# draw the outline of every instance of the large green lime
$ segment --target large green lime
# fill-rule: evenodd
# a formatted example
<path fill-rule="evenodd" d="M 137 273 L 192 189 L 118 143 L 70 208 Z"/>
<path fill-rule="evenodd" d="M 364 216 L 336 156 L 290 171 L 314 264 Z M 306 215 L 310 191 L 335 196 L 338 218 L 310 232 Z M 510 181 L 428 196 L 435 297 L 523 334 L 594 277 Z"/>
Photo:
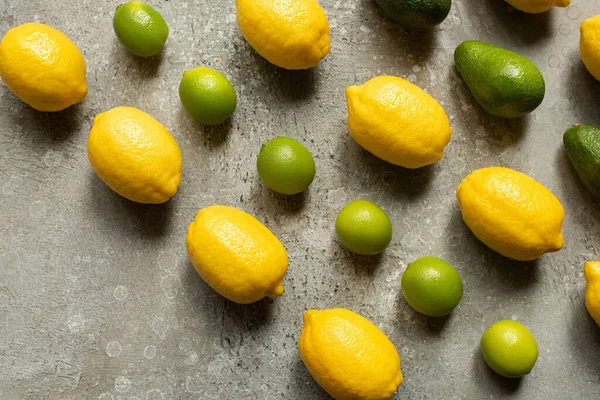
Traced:
<path fill-rule="evenodd" d="M 197 121 L 205 125 L 217 125 L 221 124 L 232 115 L 236 108 L 237 104 L 237 96 L 235 91 L 228 79 L 216 70 L 206 67 L 199 67 L 185 72 L 179 86 L 179 93 L 181 101 L 188 113 Z"/>
<path fill-rule="evenodd" d="M 403 275 L 401 283 L 402 292 L 409 305 L 417 311 L 428 316 L 436 317 L 449 314 L 458 304 L 462 298 L 463 290 L 462 281 L 457 271 L 449 264 L 443 260 L 436 257 L 427 256 L 418 259 L 408 265 Z"/>
<path fill-rule="evenodd" d="M 392 225 L 386 213 L 376 204 L 367 200 L 354 200 L 346 205 L 339 213 L 336 220 L 336 232 L 340 240 L 345 247 L 352 252 L 363 255 L 373 255 L 381 253 L 388 245 L 392 237 Z"/>
<path fill-rule="evenodd" d="M 168 27 L 164 19 L 156 10 L 146 3 L 139 1 L 133 1 L 118 6 L 113 19 L 113 26 L 116 34 L 121 43 L 130 51 L 138 56 L 147 57 L 155 55 L 161 51 L 165 44 L 168 37 L 169 31 Z"/>
<path fill-rule="evenodd" d="M 282 194 L 291 195 L 299 193 L 307 189 L 312 182 L 314 178 L 316 170 L 314 161 L 310 152 L 299 142 L 289 137 L 279 136 L 264 143 L 259 153 L 257 161 L 257 167 L 260 178 L 266 186 L 275 191 Z"/>
<path fill-rule="evenodd" d="M 515 321 L 509 320 L 501 320 L 490 326 L 483 335 L 480 342 L 481 352 L 485 360 L 489 367 L 502 376 L 510 378 L 516 378 L 521 377 L 529 373 L 534 366 L 538 357 L 538 347 L 535 338 L 525 326 Z"/>

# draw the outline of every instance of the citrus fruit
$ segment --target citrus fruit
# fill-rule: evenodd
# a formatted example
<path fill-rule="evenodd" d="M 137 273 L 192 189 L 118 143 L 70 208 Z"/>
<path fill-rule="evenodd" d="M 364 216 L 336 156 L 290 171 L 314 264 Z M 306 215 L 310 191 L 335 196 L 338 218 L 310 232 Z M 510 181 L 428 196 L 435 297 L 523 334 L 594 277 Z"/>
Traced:
<path fill-rule="evenodd" d="M 182 156 L 177 143 L 164 126 L 151 116 L 141 110 L 131 107 L 117 107 L 96 116 L 87 143 L 88 158 L 94 170 L 103 182 L 120 195 L 134 202 L 152 204 L 164 203 L 175 194 L 180 183 L 181 177 Z"/>
<path fill-rule="evenodd" d="M 580 55 L 584 65 L 590 73 L 595 79 L 600 80 L 600 46 L 597 45 L 600 41 L 600 15 L 595 16 L 584 20 L 580 27 Z"/>
<path fill-rule="evenodd" d="M 427 256 L 417 259 L 408 265 L 402 277 L 401 286 L 403 295 L 411 307 L 422 314 L 433 317 L 443 316 L 449 314 L 458 304 L 462 298 L 463 290 L 462 280 L 457 271 L 449 264 L 443 260 L 436 257 Z"/>
<path fill-rule="evenodd" d="M 300 142 L 288 137 L 281 136 L 270 140 L 263 144 L 257 159 L 257 167 L 260 178 L 266 186 L 275 191 L 282 194 L 291 195 L 299 193 L 307 189 L 314 179 L 315 173 L 315 164 L 311 153 Z"/>
<path fill-rule="evenodd" d="M 237 20 L 240 31 L 251 46 L 263 57 L 273 64 L 282 68 L 293 70 L 307 69 L 313 67 L 328 54 L 330 47 L 329 26 L 326 15 L 316 0 L 236 0 Z"/>
<path fill-rule="evenodd" d="M 538 356 L 538 347 L 535 338 L 525 326 L 515 321 L 509 320 L 502 320 L 495 323 L 488 328 L 483 335 L 480 342 L 481 352 L 488 366 L 497 373 L 508 378 L 516 378 L 521 377 L 529 373 L 533 368 Z"/>
<path fill-rule="evenodd" d="M 187 253 L 197 272 L 204 281 L 222 296 L 236 303 L 245 304 L 253 303 L 265 297 L 273 297 L 282 295 L 284 291 L 282 281 L 288 267 L 288 258 L 284 247 L 271 231 L 251 215 L 241 210 L 227 206 L 216 205 L 201 209 L 188 228 L 186 240 Z"/>
<path fill-rule="evenodd" d="M 11 29 L 4 35 L 0 43 L 0 76 L 9 89 L 22 101 L 38 111 L 53 112 L 60 111 L 83 100 L 87 94 L 86 75 L 86 64 L 82 54 L 73 42 L 64 34 L 58 30 L 48 25 L 36 23 L 26 23 Z"/>
<path fill-rule="evenodd" d="M 446 113 L 437 101 L 419 87 L 401 78 L 392 76 L 380 76 L 370 80 L 361 86 L 351 86 L 346 89 L 346 98 L 348 109 L 348 126 L 350 134 L 359 145 L 374 155 L 390 163 L 408 168 L 417 168 L 437 162 L 442 158 L 444 149 L 450 139 L 452 132 Z"/>
<path fill-rule="evenodd" d="M 585 296 L 585 302 L 587 310 L 599 327 L 600 325 L 600 261 L 591 261 L 584 264 L 584 273 L 586 281 Z"/>
<path fill-rule="evenodd" d="M 565 7 L 570 6 L 571 0 L 504 0 L 508 3 L 517 9 L 524 12 L 536 14 L 537 13 L 541 13 L 547 11 L 553 7 Z"/>
<path fill-rule="evenodd" d="M 540 257 L 545 253 L 559 251 L 563 245 L 562 224 L 564 217 L 564 210 L 558 199 L 544 186 L 532 178 L 520 172 L 505 167 L 490 167 L 476 170 L 463 179 L 456 191 L 457 199 L 464 221 L 477 238 L 493 250 L 509 258 L 521 261 L 530 261 Z"/>
<path fill-rule="evenodd" d="M 158 54 L 163 48 L 167 40 L 169 32 L 168 25 L 160 14 L 152 6 L 140 1 L 133 1 L 119 5 L 116 10 L 113 20 L 113 28 L 120 42 L 131 52 L 136 55 L 143 57 L 149 57 Z"/>
<path fill-rule="evenodd" d="M 338 237 L 344 246 L 352 252 L 363 255 L 374 255 L 382 252 L 388 245 L 392 237 L 392 225 L 386 213 L 377 205 L 371 201 L 358 199 L 350 202 L 341 210 L 336 219 L 336 232 Z"/>
<path fill-rule="evenodd" d="M 301 358 L 314 379 L 336 400 L 386 400 L 391 398 L 403 380 L 400 368 L 400 358 L 394 345 L 378 327 L 358 314 L 342 308 L 323 310 L 307 310 L 304 315 L 304 324 L 298 344 Z"/>
<path fill-rule="evenodd" d="M 237 104 L 237 96 L 235 91 L 228 79 L 216 70 L 206 67 L 199 67 L 185 72 L 179 86 L 179 93 L 181 101 L 188 113 L 198 122 L 205 125 L 217 125 L 221 124 L 232 115 L 236 108 Z"/>

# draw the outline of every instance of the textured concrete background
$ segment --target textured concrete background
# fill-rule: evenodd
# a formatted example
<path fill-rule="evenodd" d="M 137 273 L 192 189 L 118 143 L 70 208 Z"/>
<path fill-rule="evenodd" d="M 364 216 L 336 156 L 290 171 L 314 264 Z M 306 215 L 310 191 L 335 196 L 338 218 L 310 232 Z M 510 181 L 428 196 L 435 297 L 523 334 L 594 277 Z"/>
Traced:
<path fill-rule="evenodd" d="M 347 307 L 363 314 L 384 330 L 400 351 L 405 379 L 396 399 L 597 399 L 600 392 L 600 332 L 583 307 L 583 261 L 599 257 L 600 211 L 574 173 L 562 149 L 562 131 L 579 121 L 600 125 L 600 85 L 585 70 L 578 57 L 579 23 L 600 11 L 595 0 L 574 0 L 573 6 L 539 15 L 520 14 L 501 0 L 455 0 L 449 18 L 431 34 L 407 34 L 385 18 L 372 0 L 321 2 L 330 19 L 332 52 L 315 70 L 293 73 L 273 67 L 253 52 L 236 29 L 234 0 L 150 1 L 164 16 L 172 32 L 161 56 L 151 59 L 134 58 L 118 43 L 111 26 L 117 0 L 78 0 L 42 1 L 0 0 L 0 33 L 27 21 L 50 23 L 70 36 L 84 53 L 88 64 L 89 94 L 83 103 L 58 114 L 40 114 L 20 103 L 5 86 L 0 86 L 0 399 L 91 399 L 114 400 L 206 399 L 327 399 L 301 363 L 296 346 L 306 308 Z M 470 170 L 491 165 L 510 166 L 536 177 L 560 198 L 566 209 L 564 250 L 531 263 L 513 262 L 496 254 L 477 241 L 462 222 L 454 196 L 455 187 Z M 185 253 L 184 232 L 199 208 L 217 203 L 237 206 L 259 217 L 283 242 L 291 256 L 284 297 L 244 307 L 224 300 L 198 278 Z M 442 162 L 413 172 L 392 166 L 359 149 L 347 133 L 344 88 L 380 74 L 397 74 L 421 85 L 444 105 L 455 131 Z M 183 152 L 183 179 L 178 194 L 164 206 L 140 206 L 117 196 L 94 175 L 86 157 L 86 140 L 94 115 L 118 105 L 136 106 L 155 116 L 172 132 Z M 452 64 L 453 49 L 465 39 L 481 39 L 513 49 L 531 58 L 541 69 L 547 81 L 547 97 L 538 110 L 523 120 L 505 121 L 487 115 L 477 106 Z M 465 281 L 464 300 L 448 320 L 428 319 L 412 311 L 400 295 L 400 279 L 406 264 L 423 255 L 438 255 L 455 265 Z M 262 142 L 277 135 L 289 135 L 302 141 L 316 157 L 317 177 L 306 196 L 286 198 L 271 193 L 259 182 L 254 163 Z M 239 106 L 230 124 L 208 130 L 192 122 L 180 104 L 177 88 L 183 72 L 202 63 L 218 69 L 230 78 L 239 95 Z M 520 381 L 502 380 L 486 367 L 477 347 L 481 334 L 492 322 L 509 317 L 527 324 L 538 340 L 541 355 L 532 373 Z M 374 200 L 386 210 L 394 223 L 393 242 L 382 257 L 355 257 L 340 248 L 334 236 L 334 218 L 346 202 L 359 197 Z"/>

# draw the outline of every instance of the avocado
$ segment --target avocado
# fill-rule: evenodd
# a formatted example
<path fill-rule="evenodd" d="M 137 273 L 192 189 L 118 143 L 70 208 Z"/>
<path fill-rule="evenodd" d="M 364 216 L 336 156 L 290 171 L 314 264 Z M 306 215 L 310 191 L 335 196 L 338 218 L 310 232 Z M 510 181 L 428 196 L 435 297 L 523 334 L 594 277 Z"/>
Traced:
<path fill-rule="evenodd" d="M 595 197 L 600 197 L 600 129 L 594 126 L 587 124 L 577 124 L 566 130 L 563 137 L 563 142 L 567 155 L 576 171 L 579 177 L 583 183 Z"/>
<path fill-rule="evenodd" d="M 519 118 L 531 112 L 541 104 L 545 94 L 545 84 L 543 76 L 537 67 L 527 58 L 514 52 L 480 41 L 473 40 L 464 42 L 457 47 L 454 53 L 455 64 L 460 74 L 478 103 L 487 111 L 495 116 L 505 118 Z"/>
<path fill-rule="evenodd" d="M 438 25 L 446 19 L 451 7 L 451 0 L 375 0 L 389 17 L 403 26 L 411 30 L 425 30 L 430 29 Z"/>

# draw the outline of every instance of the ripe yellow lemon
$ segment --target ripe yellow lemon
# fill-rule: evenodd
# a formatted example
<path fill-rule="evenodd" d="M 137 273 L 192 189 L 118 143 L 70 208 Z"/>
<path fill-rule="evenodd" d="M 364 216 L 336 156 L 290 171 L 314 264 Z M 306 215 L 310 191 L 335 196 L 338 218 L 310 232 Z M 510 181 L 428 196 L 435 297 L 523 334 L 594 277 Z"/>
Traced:
<path fill-rule="evenodd" d="M 88 157 L 93 168 L 102 181 L 120 195 L 135 202 L 153 204 L 164 203 L 175 194 L 180 183 L 182 159 L 180 150 L 176 142 L 164 126 L 147 113 L 132 107 L 117 107 L 96 116 L 87 142 Z"/>
<path fill-rule="evenodd" d="M 329 24 L 325 13 L 316 0 L 236 0 L 237 22 L 242 34 L 251 46 L 263 57 L 273 64 L 282 68 L 293 70 L 307 69 L 313 67 L 330 52 Z"/>
<path fill-rule="evenodd" d="M 570 6 L 571 0 L 504 0 L 515 8 L 521 11 L 534 14 L 541 13 L 547 11 L 553 7 L 565 7 Z"/>
<path fill-rule="evenodd" d="M 595 79 L 600 80 L 600 14 L 583 21 L 580 28 L 580 55 L 583 62 L 588 71 L 593 75 Z"/>
<path fill-rule="evenodd" d="M 348 109 L 348 126 L 350 134 L 359 145 L 374 155 L 388 162 L 407 168 L 418 168 L 437 162 L 442 158 L 444 149 L 450 139 L 452 132 L 446 113 L 438 102 L 419 87 L 401 78 L 393 76 L 380 76 L 370 80 L 361 86 L 351 86 L 346 89 L 346 97 Z"/>
<path fill-rule="evenodd" d="M 521 261 L 533 260 L 548 252 L 559 251 L 563 245 L 562 224 L 564 217 L 564 210 L 558 199 L 544 186 L 529 176 L 509 168 L 497 167 L 490 167 L 476 170 L 462 180 L 456 191 L 458 202 L 464 221 L 477 238 L 493 250 L 509 258 Z"/>
<path fill-rule="evenodd" d="M 284 291 L 282 281 L 287 270 L 288 260 L 286 250 L 274 234 L 254 217 L 243 211 L 229 206 L 215 205 L 200 210 L 188 229 L 186 241 L 187 252 L 191 261 L 201 278 L 218 293 L 230 300 L 242 304 L 253 303 L 265 297 L 273 297 L 282 295 Z"/>
<path fill-rule="evenodd" d="M 86 65 L 82 54 L 73 42 L 64 34 L 58 30 L 48 25 L 36 23 L 27 23 L 11 29 L 5 34 L 0 43 L 0 76 L 10 90 L 22 101 L 38 111 L 53 112 L 60 111 L 83 100 L 87 94 L 86 75 Z"/>
<path fill-rule="evenodd" d="M 600 325 L 600 261 L 590 261 L 585 264 L 584 269 L 584 273 L 586 281 L 585 296 L 585 302 L 587 310 L 599 327 Z"/>
<path fill-rule="evenodd" d="M 403 380 L 400 368 L 400 358 L 395 347 L 382 331 L 369 321 L 358 314 L 343 308 L 325 310 L 309 310 L 304 315 L 304 324 L 298 344 L 301 358 L 314 379 L 336 400 L 386 400 L 391 398 Z"/>

